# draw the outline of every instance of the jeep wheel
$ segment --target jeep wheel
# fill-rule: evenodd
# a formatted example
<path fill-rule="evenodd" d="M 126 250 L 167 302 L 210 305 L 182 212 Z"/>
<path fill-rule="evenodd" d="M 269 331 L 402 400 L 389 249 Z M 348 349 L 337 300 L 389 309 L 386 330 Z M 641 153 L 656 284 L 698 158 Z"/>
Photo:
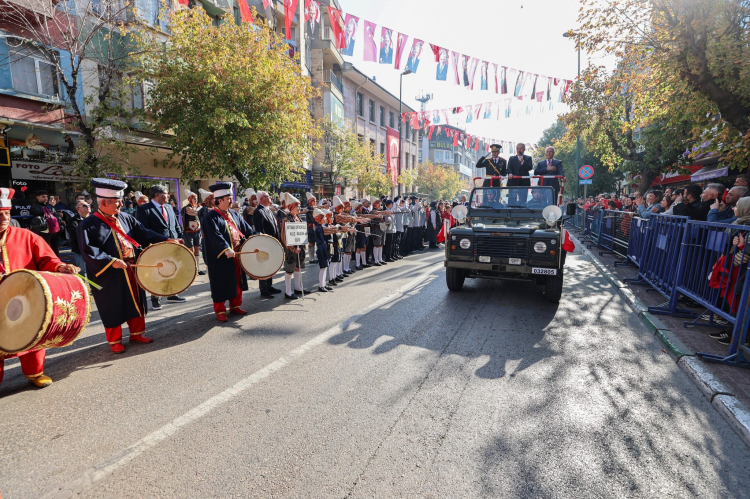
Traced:
<path fill-rule="evenodd" d="M 558 275 L 552 276 L 547 277 L 545 284 L 545 297 L 548 302 L 557 303 L 560 301 L 562 293 L 563 285 L 563 270 L 562 268 L 558 270 Z"/>
<path fill-rule="evenodd" d="M 450 291 L 461 291 L 464 284 L 465 278 L 464 272 L 460 269 L 448 267 L 446 270 L 446 280 L 447 286 Z"/>

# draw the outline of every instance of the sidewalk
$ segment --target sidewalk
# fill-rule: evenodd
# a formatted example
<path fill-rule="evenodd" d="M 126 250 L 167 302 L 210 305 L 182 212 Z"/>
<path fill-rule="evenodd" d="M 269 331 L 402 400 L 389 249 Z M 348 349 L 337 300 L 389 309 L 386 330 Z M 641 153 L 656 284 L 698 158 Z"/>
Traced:
<path fill-rule="evenodd" d="M 653 330 L 665 345 L 665 351 L 675 359 L 717 409 L 732 425 L 750 447 L 750 393 L 750 369 L 702 361 L 694 356 L 695 352 L 704 352 L 726 356 L 728 351 L 728 346 L 719 344 L 716 340 L 709 337 L 710 333 L 721 329 L 700 326 L 686 327 L 684 322 L 692 319 L 662 315 L 651 314 L 647 312 L 648 307 L 664 305 L 669 300 L 649 285 L 634 285 L 623 281 L 638 277 L 638 268 L 633 265 L 614 265 L 626 261 L 622 257 L 593 245 L 580 243 L 581 232 L 574 230 L 570 233 L 575 237 L 576 246 L 593 258 L 594 262 L 611 282 L 641 316 L 642 321 Z M 697 316 L 706 313 L 704 309 L 692 308 L 680 301 L 680 307 L 693 310 Z M 727 329 L 731 332 L 732 325 L 728 324 Z"/>

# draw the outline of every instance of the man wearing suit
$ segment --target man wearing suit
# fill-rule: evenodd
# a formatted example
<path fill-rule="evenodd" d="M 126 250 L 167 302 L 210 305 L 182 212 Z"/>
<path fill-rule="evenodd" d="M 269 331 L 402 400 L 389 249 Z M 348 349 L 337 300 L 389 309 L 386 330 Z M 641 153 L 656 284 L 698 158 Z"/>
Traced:
<path fill-rule="evenodd" d="M 536 167 L 534 173 L 536 175 L 549 175 L 564 176 L 564 173 L 562 161 L 554 159 L 555 151 L 554 147 L 550 146 L 545 149 L 545 160 L 539 162 Z M 560 188 L 558 179 L 548 179 L 540 179 L 540 184 L 553 187 L 555 190 L 555 195 L 553 204 L 557 205 L 558 195 Z"/>
<path fill-rule="evenodd" d="M 437 67 L 436 74 L 436 80 L 442 81 L 446 81 L 448 68 L 448 53 L 446 49 L 440 49 L 439 54 L 439 63 Z"/>
<path fill-rule="evenodd" d="M 263 234 L 273 237 L 281 241 L 278 222 L 274 213 L 270 210 L 271 200 L 267 191 L 261 191 L 257 193 L 259 204 L 253 215 L 253 224 L 256 231 Z M 273 298 L 274 294 L 282 293 L 281 291 L 272 287 L 272 278 L 263 280 L 259 280 L 259 287 L 261 296 L 265 298 Z"/>
<path fill-rule="evenodd" d="M 522 143 L 518 143 L 516 149 L 518 155 L 509 157 L 508 166 L 508 175 L 519 176 L 529 176 L 533 168 L 532 157 L 524 154 L 526 146 Z M 527 195 L 522 192 L 511 192 L 508 197 L 509 206 L 519 206 L 525 204 Z M 531 186 L 530 179 L 509 179 L 506 185 L 509 187 L 514 186 Z"/>
<path fill-rule="evenodd" d="M 392 64 L 393 55 L 393 51 L 391 41 L 391 31 L 385 30 L 383 34 L 383 38 L 381 44 L 379 59 L 379 64 Z"/>
<path fill-rule="evenodd" d="M 146 228 L 170 239 L 182 239 L 183 234 L 181 226 L 177 222 L 175 213 L 169 202 L 169 194 L 167 188 L 161 185 L 156 185 L 151 187 L 151 201 L 138 207 L 136 213 L 136 219 Z M 161 310 L 161 306 L 160 297 L 151 295 L 152 310 Z M 167 297 L 167 301 L 178 303 L 183 303 L 187 300 L 177 295 Z"/>
<path fill-rule="evenodd" d="M 506 176 L 508 173 L 506 160 L 498 155 L 502 147 L 498 144 L 494 144 L 490 146 L 491 150 L 491 157 L 487 158 L 486 156 L 479 159 L 476 165 L 476 169 L 485 168 L 485 176 L 489 177 L 502 176 Z M 492 186 L 499 187 L 500 185 L 500 179 L 492 180 Z M 490 186 L 492 179 L 486 179 L 483 184 L 484 188 Z"/>
<path fill-rule="evenodd" d="M 407 61 L 406 69 L 416 73 L 419 65 L 421 52 L 422 48 L 422 42 L 417 40 L 414 43 Z"/>

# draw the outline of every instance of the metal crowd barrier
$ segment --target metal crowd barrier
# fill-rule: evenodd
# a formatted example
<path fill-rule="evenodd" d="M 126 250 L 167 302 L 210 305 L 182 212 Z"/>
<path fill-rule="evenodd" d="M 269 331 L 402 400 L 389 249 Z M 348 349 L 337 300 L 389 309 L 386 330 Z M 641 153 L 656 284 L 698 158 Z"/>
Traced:
<path fill-rule="evenodd" d="M 635 284 L 648 284 L 667 298 L 671 297 L 674 286 L 680 254 L 680 246 L 689 217 L 652 214 L 649 218 L 649 227 L 642 251 L 638 277 L 629 281 Z M 658 310 L 658 307 L 649 307 L 656 313 L 671 313 Z M 680 311 L 674 310 L 674 313 L 693 315 L 688 311 Z"/>
<path fill-rule="evenodd" d="M 628 260 L 627 261 L 629 242 L 629 237 L 632 220 L 636 216 L 631 212 L 615 211 L 615 231 L 613 243 L 613 252 L 626 260 L 622 262 L 615 263 L 615 265 L 620 265 L 627 264 Z"/>
<path fill-rule="evenodd" d="M 591 248 L 592 245 L 600 245 L 600 237 L 602 229 L 602 223 L 604 212 L 603 210 L 599 210 L 592 213 L 592 218 L 590 224 L 589 232 L 587 236 L 588 240 L 591 244 L 587 247 Z"/>
<path fill-rule="evenodd" d="M 642 256 L 644 247 L 647 237 L 646 238 L 649 225 L 649 219 L 643 219 L 633 215 L 630 220 L 630 226 L 628 238 L 627 251 L 626 256 L 628 261 L 632 263 L 637 267 L 640 267 L 640 263 Z"/>
<path fill-rule="evenodd" d="M 613 252 L 615 234 L 616 218 L 616 211 L 612 210 L 601 210 L 601 222 L 598 242 L 598 246 L 607 251 L 600 252 L 600 256 L 607 252 Z"/>

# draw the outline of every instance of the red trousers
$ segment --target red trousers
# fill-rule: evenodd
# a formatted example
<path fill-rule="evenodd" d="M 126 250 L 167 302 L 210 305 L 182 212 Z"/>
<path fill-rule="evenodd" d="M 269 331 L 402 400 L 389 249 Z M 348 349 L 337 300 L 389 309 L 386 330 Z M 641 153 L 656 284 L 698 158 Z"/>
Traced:
<path fill-rule="evenodd" d="M 240 285 L 242 273 L 243 271 L 238 261 L 235 257 L 236 277 L 236 281 L 237 293 L 235 297 L 231 300 L 229 300 L 230 310 L 238 308 L 242 305 L 243 297 L 243 292 Z M 219 303 L 215 302 L 213 303 L 215 314 L 223 313 L 225 314 L 227 310 L 224 302 Z"/>
<path fill-rule="evenodd" d="M 43 375 L 44 363 L 46 353 L 45 349 L 20 353 L 17 356 L 19 359 L 21 366 L 22 373 L 28 378 L 36 378 Z M 4 359 L 0 359 L 0 383 L 2 382 L 4 373 Z"/>
<path fill-rule="evenodd" d="M 145 317 L 136 317 L 127 321 L 131 337 L 145 333 Z M 109 344 L 117 344 L 122 343 L 122 325 L 112 328 L 105 328 L 106 337 Z"/>

